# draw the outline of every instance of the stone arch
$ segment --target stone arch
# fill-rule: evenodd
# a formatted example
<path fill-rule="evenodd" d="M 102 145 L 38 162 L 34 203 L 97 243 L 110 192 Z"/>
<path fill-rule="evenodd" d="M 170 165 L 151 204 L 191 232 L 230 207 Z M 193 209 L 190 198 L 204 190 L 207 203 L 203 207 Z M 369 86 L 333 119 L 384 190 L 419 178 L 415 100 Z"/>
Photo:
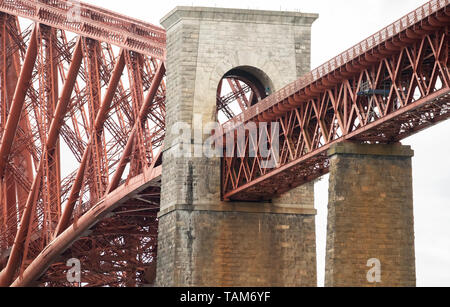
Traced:
<path fill-rule="evenodd" d="M 235 77 L 242 80 L 251 85 L 253 91 L 259 93 L 263 96 L 270 95 L 274 90 L 274 86 L 272 81 L 265 72 L 257 68 L 250 66 L 240 66 L 234 68 L 226 73 L 222 78 L 229 77 Z"/>
<path fill-rule="evenodd" d="M 216 102 L 217 86 L 226 73 L 233 69 L 245 67 L 251 71 L 253 68 L 253 73 L 258 72 L 256 77 L 263 79 L 268 79 L 262 83 L 270 84 L 271 92 L 274 92 L 282 87 L 285 83 L 285 82 L 276 66 L 272 61 L 268 61 L 267 58 L 259 56 L 257 52 L 239 51 L 234 52 L 234 53 L 224 57 L 214 68 L 208 76 L 210 77 L 206 81 L 197 74 L 197 79 L 195 95 L 194 114 L 203 116 L 203 123 L 216 120 Z M 200 86 L 203 90 L 198 90 Z"/>

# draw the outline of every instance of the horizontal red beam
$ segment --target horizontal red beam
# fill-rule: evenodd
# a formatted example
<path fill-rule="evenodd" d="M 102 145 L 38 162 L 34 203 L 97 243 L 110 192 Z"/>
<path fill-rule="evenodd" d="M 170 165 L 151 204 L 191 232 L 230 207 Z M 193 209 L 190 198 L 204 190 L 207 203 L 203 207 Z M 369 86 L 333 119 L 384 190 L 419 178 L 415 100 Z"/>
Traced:
<path fill-rule="evenodd" d="M 103 42 L 109 43 L 123 48 L 141 53 L 161 60 L 165 60 L 166 40 L 166 33 L 164 29 L 142 21 L 125 16 L 87 4 L 62 0 L 55 0 L 44 2 L 33 0 L 0 0 L 0 11 L 16 16 L 27 18 L 52 27 L 68 31 Z"/>

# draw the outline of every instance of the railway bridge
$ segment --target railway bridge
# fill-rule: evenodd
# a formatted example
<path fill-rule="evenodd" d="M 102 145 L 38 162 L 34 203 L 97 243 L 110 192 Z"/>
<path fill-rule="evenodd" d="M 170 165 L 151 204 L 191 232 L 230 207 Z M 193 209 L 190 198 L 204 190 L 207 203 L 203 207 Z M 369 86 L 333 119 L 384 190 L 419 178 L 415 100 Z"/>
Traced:
<path fill-rule="evenodd" d="M 411 159 L 415 152 L 400 142 L 405 138 L 447 119 L 450 115 L 449 29 L 450 15 L 449 0 L 432 0 L 317 68 L 310 71 L 311 26 L 318 14 L 192 7 L 177 7 L 160 21 L 165 29 L 88 4 L 62 0 L 0 0 L 0 286 L 70 286 L 66 276 L 68 259 L 78 259 L 81 264 L 81 286 L 317 286 L 315 233 L 314 180 L 330 172 L 326 272 L 326 286 L 412 286 L 416 285 Z M 381 283 L 373 284 L 367 279 L 368 263 L 375 260 L 383 266 Z"/>

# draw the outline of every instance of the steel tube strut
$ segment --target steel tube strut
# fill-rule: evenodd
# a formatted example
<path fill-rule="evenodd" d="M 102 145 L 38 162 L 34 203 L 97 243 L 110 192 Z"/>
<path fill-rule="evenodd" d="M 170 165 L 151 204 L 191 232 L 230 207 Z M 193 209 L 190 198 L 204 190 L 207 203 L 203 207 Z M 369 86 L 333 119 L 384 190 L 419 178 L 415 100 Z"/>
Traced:
<path fill-rule="evenodd" d="M 0 178 L 3 178 L 5 173 L 5 169 L 11 150 L 13 142 L 19 123 L 28 87 L 31 80 L 34 66 L 37 56 L 37 33 L 39 26 L 37 23 L 34 27 L 29 45 L 27 51 L 25 59 L 20 75 L 15 91 L 13 100 L 3 136 L 1 141 L 0 152 Z"/>
<path fill-rule="evenodd" d="M 90 149 L 94 139 L 100 135 L 103 129 L 113 98 L 125 66 L 124 50 L 122 50 L 113 72 L 108 88 L 101 106 L 98 112 L 95 122 L 95 130 L 90 137 L 89 145 L 85 149 L 79 168 L 66 205 L 62 216 L 55 231 L 55 237 L 62 233 L 66 229 L 69 224 L 72 213 L 76 202 L 79 197 L 80 190 L 81 190 L 88 159 L 90 155 Z"/>
<path fill-rule="evenodd" d="M 124 202 L 129 199 L 138 191 L 143 190 L 160 179 L 162 167 L 158 166 L 147 170 L 142 174 L 132 179 L 130 183 L 114 191 L 98 203 L 79 219 L 77 223 L 72 225 L 50 243 L 47 248 L 42 251 L 28 268 L 23 273 L 21 277 L 17 278 L 11 286 L 14 287 L 23 287 L 28 286 L 34 281 L 40 277 L 56 258 L 64 252 L 76 240 L 103 218 Z"/>
<path fill-rule="evenodd" d="M 0 288 L 11 284 L 14 274 L 20 263 L 20 258 L 30 223 L 32 212 L 38 197 L 43 171 L 44 162 L 42 159 L 39 164 L 38 171 L 33 182 L 22 217 L 19 229 L 16 236 L 6 268 L 0 273 Z M 76 45 L 69 71 L 67 79 L 65 83 L 51 124 L 46 146 L 47 153 L 55 148 L 58 138 L 60 129 L 63 123 L 63 120 L 68 108 L 70 100 L 82 60 L 81 38 L 79 38 Z"/>
<path fill-rule="evenodd" d="M 134 139 L 137 131 L 138 123 L 142 125 L 149 113 L 150 108 L 156 95 L 158 89 L 166 71 L 164 62 L 161 62 L 160 66 L 159 66 L 151 85 L 149 92 L 140 110 L 139 117 L 136 122 L 130 134 L 125 148 L 120 160 L 119 165 L 107 189 L 106 195 L 108 194 L 117 188 L 119 184 L 124 171 L 126 166 L 129 161 L 132 150 L 134 143 Z"/>

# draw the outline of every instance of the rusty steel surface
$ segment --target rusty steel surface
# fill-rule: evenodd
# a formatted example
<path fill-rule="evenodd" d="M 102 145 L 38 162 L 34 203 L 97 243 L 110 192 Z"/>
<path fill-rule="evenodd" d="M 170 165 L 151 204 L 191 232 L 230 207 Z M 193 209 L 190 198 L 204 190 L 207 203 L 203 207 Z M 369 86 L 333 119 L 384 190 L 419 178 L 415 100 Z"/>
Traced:
<path fill-rule="evenodd" d="M 450 106 L 449 37 L 450 13 L 448 0 L 434 0 L 426 4 L 315 70 L 248 109 L 223 125 L 225 134 L 234 132 L 243 122 L 270 122 L 279 123 L 280 135 L 269 135 L 271 141 L 280 138 L 280 155 L 275 168 L 264 168 L 262 156 L 258 153 L 253 159 L 248 153 L 250 148 L 258 148 L 258 142 L 248 132 L 243 146 L 236 142 L 233 149 L 234 157 L 225 158 L 222 171 L 223 193 L 224 200 L 249 201 L 270 200 L 275 195 L 280 194 L 323 175 L 328 172 L 327 150 L 332 144 L 346 140 L 370 143 L 394 143 L 450 117 Z"/>
<path fill-rule="evenodd" d="M 79 4 L 80 19 L 75 21 L 67 19 L 73 1 L 20 1 L 0 1 L 0 197 L 0 286 L 25 286 L 29 285 L 60 286 L 70 285 L 65 275 L 66 263 L 60 259 L 78 258 L 83 262 L 83 286 L 136 286 L 153 283 L 150 277 L 155 262 L 157 249 L 157 217 L 160 199 L 161 153 L 165 130 L 165 31 L 157 27 L 89 5 Z"/>
<path fill-rule="evenodd" d="M 165 134 L 165 31 L 155 26 L 86 4 L 80 4 L 80 20 L 68 18 L 74 2 L 61 0 L 0 0 L 0 286 L 74 286 L 66 280 L 66 259 L 75 258 L 82 260 L 82 286 L 140 286 L 153 283 L 156 257 L 162 164 L 162 146 Z M 433 0 L 274 94 L 266 98 L 249 84 L 232 76 L 219 85 L 217 105 L 227 118 L 233 118 L 223 126 L 225 133 L 233 133 L 242 122 L 279 122 L 280 156 L 275 169 L 263 169 L 261 157 L 248 158 L 249 147 L 259 142 L 246 135 L 245 149 L 234 143 L 234 153 L 244 155 L 222 159 L 222 190 L 224 199 L 251 201 L 266 200 L 325 174 L 328 170 L 327 151 L 332 144 L 346 140 L 368 143 L 394 143 L 450 117 L 449 27 L 450 23 L 449 0 Z M 234 116 L 230 101 L 236 101 L 241 115 Z M 232 91 L 221 97 L 221 86 L 227 87 Z M 21 23 L 21 18 L 28 20 L 28 24 Z"/>

